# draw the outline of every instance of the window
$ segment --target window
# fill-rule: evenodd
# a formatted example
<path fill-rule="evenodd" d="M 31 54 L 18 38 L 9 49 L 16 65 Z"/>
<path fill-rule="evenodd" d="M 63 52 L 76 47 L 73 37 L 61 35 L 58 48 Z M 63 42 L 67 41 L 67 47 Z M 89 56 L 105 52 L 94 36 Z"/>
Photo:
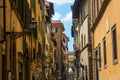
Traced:
<path fill-rule="evenodd" d="M 35 78 L 36 77 L 32 76 L 32 80 L 35 80 Z"/>
<path fill-rule="evenodd" d="M 19 3 L 20 5 L 19 9 L 20 7 L 20 14 L 22 21 L 24 17 L 24 12 L 23 14 L 24 8 L 24 1 L 22 0 L 18 0 L 21 2 Z"/>
<path fill-rule="evenodd" d="M 33 59 L 36 59 L 36 52 L 34 47 L 33 52 Z"/>
<path fill-rule="evenodd" d="M 2 55 L 2 80 L 5 80 L 6 78 L 6 72 L 5 74 L 6 70 L 6 56 L 4 55 Z"/>
<path fill-rule="evenodd" d="M 66 51 L 66 49 L 67 48 L 63 47 L 63 50 Z"/>
<path fill-rule="evenodd" d="M 38 16 L 38 27 L 39 31 L 41 29 L 40 26 L 41 28 L 40 23 L 40 16 Z"/>
<path fill-rule="evenodd" d="M 88 69 L 86 64 L 85 66 L 85 76 L 86 80 L 88 80 Z"/>
<path fill-rule="evenodd" d="M 84 21 L 85 17 L 85 12 L 83 8 L 82 13 L 82 23 Z"/>
<path fill-rule="evenodd" d="M 40 43 L 38 43 L 38 57 L 41 58 L 42 58 L 41 49 L 42 51 Z"/>
<path fill-rule="evenodd" d="M 46 50 L 48 50 L 48 45 L 46 43 Z"/>
<path fill-rule="evenodd" d="M 106 50 L 106 38 L 104 38 L 103 41 L 103 47 L 104 59 L 104 67 L 106 68 L 107 63 Z"/>
<path fill-rule="evenodd" d="M 95 4 L 96 0 L 93 0 L 93 14 L 95 19 L 96 17 L 96 8 L 95 10 L 96 6 L 96 2 Z"/>
<path fill-rule="evenodd" d="M 38 0 L 38 3 L 42 2 L 40 1 L 42 0 Z"/>
<path fill-rule="evenodd" d="M 81 44 L 82 44 L 81 48 L 83 48 L 83 35 L 81 35 Z"/>
<path fill-rule="evenodd" d="M 86 36 L 84 34 L 84 46 L 86 43 Z"/>
<path fill-rule="evenodd" d="M 18 65 L 19 65 L 19 80 L 23 80 L 23 65 L 20 61 Z"/>
<path fill-rule="evenodd" d="M 55 32 L 55 28 L 54 29 L 53 27 L 52 32 Z"/>
<path fill-rule="evenodd" d="M 95 18 L 96 18 L 98 14 L 98 9 L 99 9 L 98 5 L 99 7 L 98 2 L 98 0 L 94 0 L 94 6 L 95 4 L 94 10 Z"/>
<path fill-rule="evenodd" d="M 96 49 L 95 51 L 95 55 L 96 59 L 95 57 L 96 62 L 96 66 L 99 68 L 97 69 L 101 68 L 101 49 L 100 44 L 99 44 Z"/>
<path fill-rule="evenodd" d="M 56 33 L 54 32 L 58 32 L 58 28 L 54 28 L 53 27 L 52 32 Z"/>
<path fill-rule="evenodd" d="M 96 4 L 97 10 L 96 9 L 97 13 L 96 12 L 97 16 L 99 12 L 99 0 L 96 0 Z"/>
<path fill-rule="evenodd" d="M 112 48 L 113 52 L 112 50 L 113 54 L 113 62 L 116 63 L 117 63 L 117 43 L 116 30 L 116 25 L 114 25 L 114 27 L 112 29 Z"/>
<path fill-rule="evenodd" d="M 36 12 L 36 0 L 31 0 L 31 5 L 34 12 L 35 14 Z"/>
<path fill-rule="evenodd" d="M 80 10 L 79 21 L 80 25 L 82 22 L 81 23 L 82 18 L 81 20 L 82 15 L 80 14 L 82 14 Z"/>
<path fill-rule="evenodd" d="M 101 48 L 99 44 L 98 49 L 99 54 L 98 52 L 99 58 L 98 57 L 99 62 L 99 68 L 101 68 Z"/>
<path fill-rule="evenodd" d="M 96 75 L 95 79 L 98 80 L 99 74 L 98 69 L 99 71 L 98 60 L 99 62 L 98 56 L 99 52 L 98 54 L 98 46 L 97 49 L 95 51 L 95 77 Z"/>
<path fill-rule="evenodd" d="M 58 32 L 58 28 L 56 26 L 56 32 Z"/>
<path fill-rule="evenodd" d="M 64 44 L 66 42 L 64 37 L 63 40 Z"/>
<path fill-rule="evenodd" d="M 93 0 L 92 3 L 92 8 L 93 16 L 92 14 L 93 18 L 93 19 L 97 18 L 99 11 L 99 0 Z"/>
<path fill-rule="evenodd" d="M 51 45 L 50 50 L 52 53 L 53 51 L 53 47 Z"/>
<path fill-rule="evenodd" d="M 21 18 L 22 21 L 24 18 L 24 12 L 23 14 L 25 6 L 24 3 L 26 2 L 23 0 L 15 0 L 15 2 L 14 0 L 17 11 L 19 14 Z"/>

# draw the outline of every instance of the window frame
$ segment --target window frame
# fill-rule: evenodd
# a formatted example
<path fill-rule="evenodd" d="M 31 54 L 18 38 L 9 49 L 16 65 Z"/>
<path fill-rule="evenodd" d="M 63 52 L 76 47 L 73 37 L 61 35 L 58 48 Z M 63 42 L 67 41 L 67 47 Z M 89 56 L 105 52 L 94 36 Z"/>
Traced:
<path fill-rule="evenodd" d="M 101 47 L 99 43 L 98 47 L 98 51 L 99 61 L 99 68 L 100 70 L 102 66 L 101 61 Z"/>
<path fill-rule="evenodd" d="M 86 45 L 86 35 L 84 35 L 84 45 Z"/>
<path fill-rule="evenodd" d="M 106 41 L 106 37 L 104 37 L 103 40 L 103 49 L 104 61 L 104 68 L 107 68 L 107 50 L 106 46 L 107 48 Z"/>
<path fill-rule="evenodd" d="M 83 33 L 81 36 L 81 47 L 82 49 L 84 45 L 83 44 Z"/>
<path fill-rule="evenodd" d="M 116 28 L 116 24 L 111 28 L 111 32 L 112 44 L 112 50 L 113 60 L 113 64 L 117 64 L 118 62 L 118 58 L 117 49 L 117 35 Z M 115 31 L 115 35 L 116 37 L 113 36 L 114 34 L 113 32 Z M 116 48 L 114 48 L 115 46 Z M 114 41 L 115 41 L 115 42 L 114 43 Z M 116 52 L 116 53 L 115 54 L 115 52 Z M 115 56 L 116 56 L 116 57 L 115 58 Z"/>
<path fill-rule="evenodd" d="M 97 51 L 97 55 L 95 60 L 96 60 L 98 64 L 97 63 L 98 70 L 101 70 L 102 66 L 101 59 L 101 47 L 100 42 L 97 47 L 95 49 L 95 56 Z"/>

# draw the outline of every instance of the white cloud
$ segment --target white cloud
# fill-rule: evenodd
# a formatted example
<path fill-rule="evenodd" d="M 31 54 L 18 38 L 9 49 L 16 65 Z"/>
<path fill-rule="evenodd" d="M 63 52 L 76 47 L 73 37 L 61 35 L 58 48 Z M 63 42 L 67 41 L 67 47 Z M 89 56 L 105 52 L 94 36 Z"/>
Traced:
<path fill-rule="evenodd" d="M 59 20 L 61 16 L 58 12 L 55 12 L 55 13 L 52 18 L 52 20 Z"/>
<path fill-rule="evenodd" d="M 65 17 L 61 19 L 62 21 L 66 22 L 70 22 L 72 19 L 72 12 L 68 12 L 70 13 L 67 13 Z"/>
<path fill-rule="evenodd" d="M 66 17 L 63 17 L 57 12 L 56 11 L 54 16 L 53 14 L 52 20 L 61 20 L 63 22 L 70 22 L 72 19 L 72 12 L 71 11 L 64 16 Z"/>
<path fill-rule="evenodd" d="M 69 3 L 73 3 L 75 1 L 73 0 L 48 0 L 46 1 L 52 2 L 58 5 L 66 4 Z"/>

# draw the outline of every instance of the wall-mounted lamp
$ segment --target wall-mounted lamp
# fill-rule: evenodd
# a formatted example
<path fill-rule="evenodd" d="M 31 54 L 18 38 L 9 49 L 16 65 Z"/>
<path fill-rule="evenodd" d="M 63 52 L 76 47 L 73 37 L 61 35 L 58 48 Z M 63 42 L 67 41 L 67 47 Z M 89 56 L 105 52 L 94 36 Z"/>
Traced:
<path fill-rule="evenodd" d="M 33 17 L 29 25 L 30 27 L 30 29 L 35 29 L 37 24 L 37 23 Z"/>

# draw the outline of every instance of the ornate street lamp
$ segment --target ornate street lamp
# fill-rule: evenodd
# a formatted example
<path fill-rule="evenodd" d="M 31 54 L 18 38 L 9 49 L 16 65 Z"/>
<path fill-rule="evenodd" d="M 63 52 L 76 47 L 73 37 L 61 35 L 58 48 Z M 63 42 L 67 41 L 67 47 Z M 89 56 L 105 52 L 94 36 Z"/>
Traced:
<path fill-rule="evenodd" d="M 30 29 L 35 29 L 37 24 L 37 23 L 33 17 L 29 25 Z"/>

